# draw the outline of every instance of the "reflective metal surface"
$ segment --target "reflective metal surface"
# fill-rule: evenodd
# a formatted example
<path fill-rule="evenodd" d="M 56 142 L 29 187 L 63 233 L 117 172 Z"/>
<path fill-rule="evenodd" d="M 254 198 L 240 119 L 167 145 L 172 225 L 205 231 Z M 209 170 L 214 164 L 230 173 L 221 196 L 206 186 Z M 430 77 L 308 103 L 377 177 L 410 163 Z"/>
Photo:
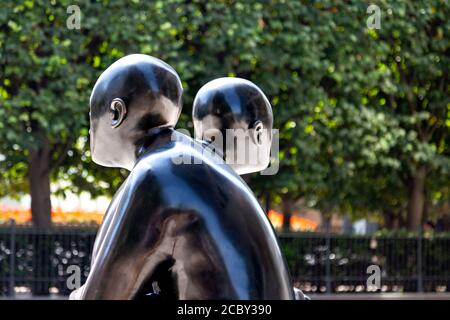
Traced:
<path fill-rule="evenodd" d="M 286 265 L 272 227 L 251 191 L 238 175 L 228 166 L 219 164 L 196 147 L 197 142 L 173 129 L 181 109 L 181 82 L 173 69 L 159 60 L 141 55 L 134 55 L 123 58 L 108 68 L 97 81 L 91 99 L 91 146 L 95 161 L 103 165 L 124 167 L 132 171 L 111 202 L 97 236 L 91 271 L 85 284 L 71 298 L 96 299 L 293 299 L 293 292 Z M 179 159 L 190 159 L 191 163 L 180 163 Z"/>
<path fill-rule="evenodd" d="M 131 170 L 136 160 L 137 147 L 143 144 L 149 129 L 168 126 L 173 127 L 178 120 L 182 106 L 182 86 L 178 75 L 172 67 L 157 58 L 140 54 L 133 54 L 120 59 L 114 63 L 102 73 L 95 85 L 90 99 L 91 151 L 94 162 L 104 166 L 113 167 L 123 167 Z"/>
<path fill-rule="evenodd" d="M 270 149 L 272 142 L 272 135 L 273 117 L 271 105 L 261 89 L 246 79 L 225 77 L 213 80 L 204 85 L 196 95 L 193 106 L 193 120 L 196 139 L 202 140 L 215 145 L 215 148 L 220 150 L 226 162 L 230 166 L 240 175 L 249 173 L 263 171 L 270 163 Z"/>

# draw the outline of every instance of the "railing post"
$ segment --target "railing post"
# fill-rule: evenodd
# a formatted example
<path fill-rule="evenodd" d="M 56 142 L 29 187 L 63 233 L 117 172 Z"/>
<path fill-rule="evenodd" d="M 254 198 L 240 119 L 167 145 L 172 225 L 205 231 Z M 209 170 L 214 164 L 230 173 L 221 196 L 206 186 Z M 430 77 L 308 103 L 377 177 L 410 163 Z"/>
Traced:
<path fill-rule="evenodd" d="M 10 222 L 10 261 L 9 288 L 9 295 L 14 298 L 15 294 L 15 265 L 16 247 L 15 249 L 16 243 L 16 224 L 14 219 L 11 219 Z"/>
<path fill-rule="evenodd" d="M 330 228 L 329 224 L 327 224 L 326 231 L 326 279 L 326 291 L 329 295 L 331 292 L 331 264 L 330 260 L 331 250 Z"/>
<path fill-rule="evenodd" d="M 422 252 L 423 254 L 422 246 L 423 246 L 422 242 L 423 238 L 422 232 L 422 228 L 420 226 L 419 230 L 419 234 L 417 240 L 417 291 L 419 292 L 423 292 L 423 270 L 422 272 L 423 264 L 423 257 Z"/>

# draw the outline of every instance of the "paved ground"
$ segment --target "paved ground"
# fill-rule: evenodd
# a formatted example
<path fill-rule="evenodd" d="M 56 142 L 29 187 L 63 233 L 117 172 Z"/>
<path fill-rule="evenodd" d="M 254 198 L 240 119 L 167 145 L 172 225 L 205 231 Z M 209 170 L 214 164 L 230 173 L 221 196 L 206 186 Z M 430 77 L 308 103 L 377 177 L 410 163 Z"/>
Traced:
<path fill-rule="evenodd" d="M 67 300 L 68 298 L 69 297 L 52 294 L 48 296 L 34 296 L 28 293 L 18 293 L 20 294 L 16 294 L 14 298 L 10 297 L 2 296 L 0 296 L 0 300 Z"/>
<path fill-rule="evenodd" d="M 312 300 L 450 300 L 450 293 L 371 293 L 351 293 L 347 294 L 343 293 L 341 294 L 311 294 L 309 295 Z"/>
<path fill-rule="evenodd" d="M 422 293 L 424 294 L 416 293 L 375 293 L 371 294 L 365 293 L 353 293 L 349 294 L 310 294 L 309 297 L 313 300 L 450 300 L 450 293 Z M 69 298 L 65 296 L 54 295 L 46 296 L 33 296 L 30 294 L 16 294 L 15 299 L 28 300 L 66 300 Z M 8 297 L 0 296 L 0 300 L 11 300 L 12 298 Z"/>

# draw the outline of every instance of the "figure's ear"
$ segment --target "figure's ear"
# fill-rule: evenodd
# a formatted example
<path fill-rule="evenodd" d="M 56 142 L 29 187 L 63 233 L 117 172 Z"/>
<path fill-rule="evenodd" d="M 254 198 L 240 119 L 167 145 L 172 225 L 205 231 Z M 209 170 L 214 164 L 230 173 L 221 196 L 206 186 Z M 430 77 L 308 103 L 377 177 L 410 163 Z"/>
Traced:
<path fill-rule="evenodd" d="M 116 128 L 119 127 L 125 118 L 127 113 L 127 108 L 125 103 L 122 99 L 118 98 L 114 98 L 116 99 L 113 99 L 110 106 L 111 126 L 112 128 Z"/>
<path fill-rule="evenodd" d="M 261 146 L 263 142 L 262 139 L 263 131 L 264 127 L 262 122 L 259 120 L 255 122 L 254 122 L 252 126 L 252 132 L 251 136 L 254 143 L 257 145 Z"/>

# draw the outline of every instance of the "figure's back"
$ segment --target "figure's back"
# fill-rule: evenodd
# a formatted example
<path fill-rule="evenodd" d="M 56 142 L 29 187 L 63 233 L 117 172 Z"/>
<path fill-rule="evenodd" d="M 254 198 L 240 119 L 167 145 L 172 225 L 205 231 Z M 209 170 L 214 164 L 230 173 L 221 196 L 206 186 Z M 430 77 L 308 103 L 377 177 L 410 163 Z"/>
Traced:
<path fill-rule="evenodd" d="M 100 297 L 140 298 L 153 290 L 156 282 L 163 296 L 182 299 L 293 299 L 293 292 L 286 265 L 271 225 L 252 193 L 241 179 L 228 166 L 215 163 L 211 158 L 201 153 L 202 148 L 192 148 L 193 140 L 169 129 L 160 135 L 150 150 L 143 153 L 127 180 L 122 192 L 126 194 L 127 203 L 119 203 L 104 242 L 108 244 L 109 255 L 105 257 L 101 253 L 94 269 L 101 270 L 110 278 L 127 277 L 122 288 L 123 296 L 116 296 L 111 292 L 117 292 L 117 284 L 102 286 Z M 179 141 L 173 141 L 172 133 Z M 128 269 L 132 264 L 136 271 Z"/>
<path fill-rule="evenodd" d="M 161 225 L 167 225 L 170 237 L 176 238 L 172 252 L 174 263 L 171 269 L 177 282 L 177 290 L 180 298 L 214 298 L 263 299 L 292 299 L 292 288 L 285 262 L 271 225 L 252 193 L 238 175 L 227 166 L 215 163 L 211 158 L 201 154 L 201 148 L 193 148 L 188 145 L 194 142 L 183 135 L 181 141 L 173 142 L 151 152 L 140 161 L 135 170 L 148 170 L 144 175 L 149 175 L 153 191 L 160 194 L 161 206 L 155 211 L 161 214 Z M 185 163 L 179 163 L 182 157 Z"/>

